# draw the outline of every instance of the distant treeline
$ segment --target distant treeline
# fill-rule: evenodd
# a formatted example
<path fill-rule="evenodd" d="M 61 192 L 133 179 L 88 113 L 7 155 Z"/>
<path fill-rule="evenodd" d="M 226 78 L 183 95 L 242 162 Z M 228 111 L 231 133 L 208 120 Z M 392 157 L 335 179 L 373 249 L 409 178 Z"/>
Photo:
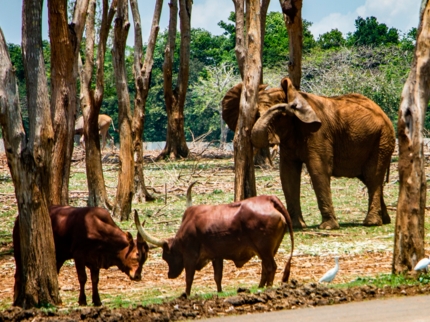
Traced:
<path fill-rule="evenodd" d="M 380 105 L 396 126 L 401 92 L 411 64 L 417 31 L 416 27 L 404 33 L 377 21 L 376 17 L 358 17 L 355 21 L 355 31 L 344 36 L 339 30 L 335 29 L 322 35 L 315 39 L 309 29 L 312 23 L 304 20 L 303 44 L 302 91 L 329 96 L 353 92 L 361 93 L 372 99 Z M 205 140 L 216 142 L 220 137 L 220 103 L 226 91 L 240 81 L 235 54 L 235 36 L 234 16 L 232 12 L 228 20 L 217 23 L 225 32 L 221 35 L 214 35 L 203 29 L 191 29 L 191 53 L 189 86 L 185 108 L 185 122 L 187 142 L 206 134 Z M 263 54 L 263 66 L 264 82 L 272 86 L 278 86 L 280 80 L 288 74 L 289 41 L 282 14 L 277 12 L 270 12 L 267 17 Z M 144 141 L 165 141 L 167 121 L 164 102 L 162 65 L 164 61 L 164 53 L 167 37 L 167 30 L 160 32 L 157 40 L 149 96 L 147 100 L 144 137 Z M 112 116 L 116 126 L 118 117 L 117 101 L 111 52 L 107 49 L 105 63 L 105 88 L 103 105 L 100 112 Z M 9 50 L 16 72 L 25 127 L 28 127 L 28 115 L 26 105 L 25 78 L 20 45 L 9 44 Z M 128 85 L 132 105 L 135 91 L 134 79 L 132 74 L 133 56 L 133 47 L 128 47 L 126 51 L 128 64 Z M 44 41 L 44 52 L 48 81 L 50 78 L 50 46 L 48 41 Z M 179 45 L 176 45 L 174 73 L 177 73 L 179 65 Z M 112 135 L 118 143 L 118 133 L 112 131 Z M 226 140 L 231 140 L 234 135 L 230 132 Z M 430 125 L 430 118 L 426 118 L 426 125 Z M 176 42 L 179 44 L 179 33 Z"/>

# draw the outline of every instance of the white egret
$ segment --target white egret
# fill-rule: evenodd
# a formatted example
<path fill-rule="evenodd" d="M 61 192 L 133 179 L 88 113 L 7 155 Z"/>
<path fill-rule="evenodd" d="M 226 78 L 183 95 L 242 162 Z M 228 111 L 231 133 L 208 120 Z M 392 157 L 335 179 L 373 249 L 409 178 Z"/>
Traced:
<path fill-rule="evenodd" d="M 428 266 L 430 263 L 430 257 L 428 258 L 424 258 L 419 261 L 416 265 L 414 269 L 415 271 L 426 270 L 426 271 L 428 270 Z"/>
<path fill-rule="evenodd" d="M 337 255 L 335 258 L 335 267 L 331 269 L 324 274 L 319 281 L 320 283 L 322 282 L 326 282 L 328 283 L 332 281 L 335 277 L 339 269 L 339 264 L 338 262 L 339 258 Z"/>

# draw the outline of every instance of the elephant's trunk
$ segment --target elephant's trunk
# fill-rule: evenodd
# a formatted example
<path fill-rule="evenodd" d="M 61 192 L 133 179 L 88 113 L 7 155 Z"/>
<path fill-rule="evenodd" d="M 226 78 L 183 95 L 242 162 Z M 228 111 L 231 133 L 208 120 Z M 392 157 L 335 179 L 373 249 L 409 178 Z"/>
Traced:
<path fill-rule="evenodd" d="M 251 141 L 254 147 L 259 148 L 263 148 L 269 146 L 268 128 L 272 118 L 284 111 L 288 106 L 288 104 L 282 103 L 281 104 L 277 104 L 272 107 L 265 112 L 257 121 L 253 127 L 251 134 Z"/>

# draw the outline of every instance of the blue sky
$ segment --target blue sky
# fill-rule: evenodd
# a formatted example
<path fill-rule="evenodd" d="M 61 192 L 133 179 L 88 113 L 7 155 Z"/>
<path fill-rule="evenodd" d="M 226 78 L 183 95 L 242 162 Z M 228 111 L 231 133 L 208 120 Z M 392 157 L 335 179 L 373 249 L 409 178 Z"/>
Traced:
<path fill-rule="evenodd" d="M 420 0 L 307 0 L 303 0 L 302 17 L 313 23 L 311 30 L 316 39 L 320 34 L 337 28 L 345 34 L 355 30 L 354 21 L 359 16 L 364 17 L 375 16 L 380 23 L 385 23 L 389 27 L 394 27 L 403 32 L 407 32 L 413 27 L 418 27 Z M 234 11 L 233 0 L 194 0 L 192 16 L 192 27 L 205 29 L 214 34 L 219 34 L 223 31 L 216 24 L 221 20 L 227 20 L 230 11 Z M 20 44 L 21 40 L 21 16 L 22 0 L 0 0 L 0 25 L 8 42 Z M 143 41 L 147 42 L 154 8 L 155 0 L 138 0 L 143 32 Z M 164 0 L 163 11 L 160 26 L 162 30 L 167 28 L 169 11 L 168 4 L 169 0 Z M 46 0 L 44 1 L 45 13 L 42 38 L 47 39 L 48 35 L 48 28 L 46 12 Z M 280 11 L 279 0 L 272 0 L 268 11 Z M 128 39 L 128 45 L 133 45 L 133 31 L 131 27 Z"/>

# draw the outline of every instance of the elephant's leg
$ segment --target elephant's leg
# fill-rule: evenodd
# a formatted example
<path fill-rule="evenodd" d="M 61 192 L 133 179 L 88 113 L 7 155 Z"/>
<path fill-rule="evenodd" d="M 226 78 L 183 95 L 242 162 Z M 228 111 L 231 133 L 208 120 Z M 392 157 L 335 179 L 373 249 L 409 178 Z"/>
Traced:
<path fill-rule="evenodd" d="M 330 174 L 327 170 L 327 165 L 325 165 L 330 163 L 321 161 L 315 162 L 315 161 L 307 167 L 311 178 L 312 183 L 317 199 L 319 209 L 321 213 L 322 218 L 322 222 L 319 226 L 320 229 L 339 229 L 339 225 L 336 218 L 332 202 L 332 198 L 330 184 Z"/>
<path fill-rule="evenodd" d="M 300 188 L 301 178 L 302 162 L 289 160 L 285 157 L 285 153 L 281 148 L 280 157 L 280 176 L 283 190 L 286 201 L 288 211 L 291 217 L 294 228 L 306 228 L 306 224 L 303 218 L 301 210 L 300 199 Z"/>
<path fill-rule="evenodd" d="M 367 186 L 369 198 L 368 203 L 368 212 L 363 222 L 363 225 L 368 226 L 379 226 L 383 224 L 387 224 L 391 222 L 383 197 L 383 184 L 385 173 L 385 171 L 371 171 L 371 166 L 367 172 L 364 173 L 363 183 Z"/>

